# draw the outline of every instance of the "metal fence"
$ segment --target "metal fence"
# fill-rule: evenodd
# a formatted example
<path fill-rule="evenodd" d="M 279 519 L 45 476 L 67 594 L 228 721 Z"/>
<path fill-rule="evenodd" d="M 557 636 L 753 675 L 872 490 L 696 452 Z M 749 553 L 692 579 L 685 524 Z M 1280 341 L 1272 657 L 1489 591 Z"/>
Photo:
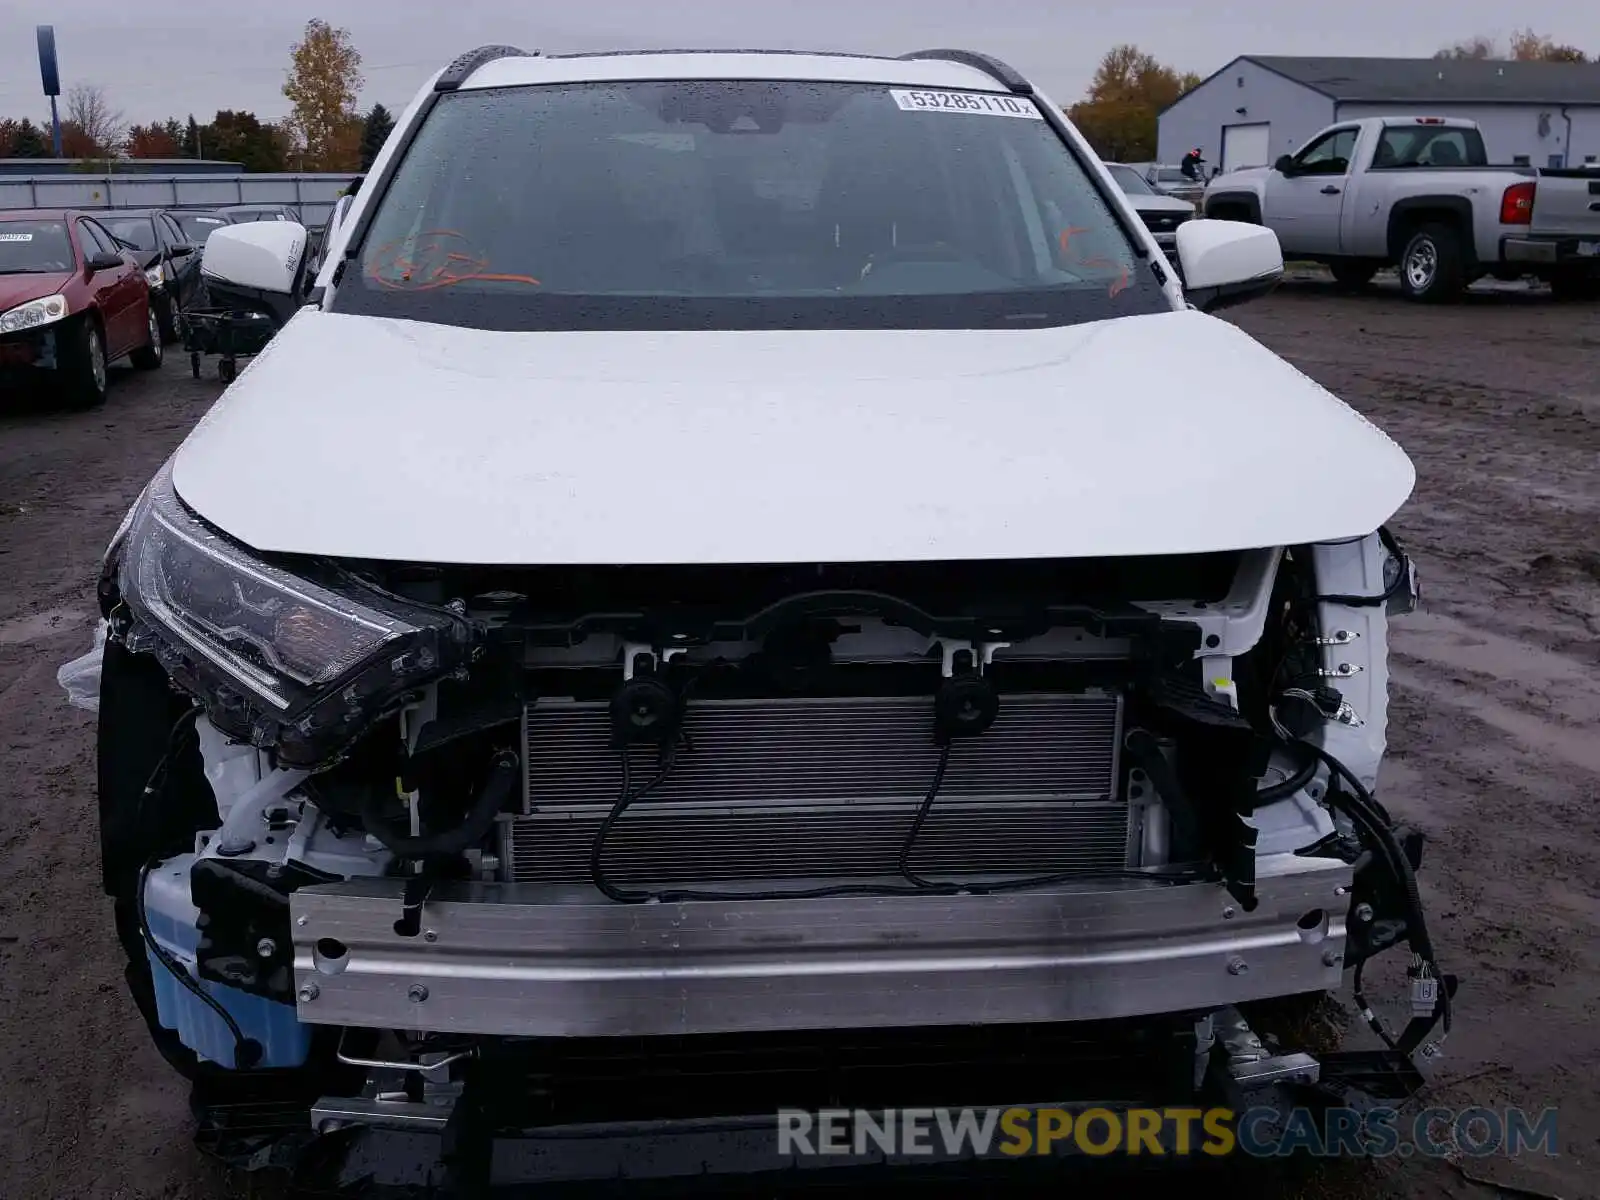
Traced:
<path fill-rule="evenodd" d="M 51 208 L 106 210 L 137 208 L 210 208 L 246 204 L 282 204 L 297 214 L 302 223 L 314 229 L 325 224 L 341 191 L 351 183 L 354 175 L 325 173 L 241 174 L 229 176 L 184 174 L 120 174 L 92 175 L 72 173 L 0 178 L 0 209 Z"/>

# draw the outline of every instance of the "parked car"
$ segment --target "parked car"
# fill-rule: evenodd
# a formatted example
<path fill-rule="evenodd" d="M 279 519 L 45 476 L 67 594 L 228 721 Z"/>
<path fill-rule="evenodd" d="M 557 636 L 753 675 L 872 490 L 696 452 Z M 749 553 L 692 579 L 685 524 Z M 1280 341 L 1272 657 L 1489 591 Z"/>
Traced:
<path fill-rule="evenodd" d="M 92 407 L 105 401 L 108 378 L 107 364 L 125 356 L 140 370 L 160 367 L 164 348 L 145 270 L 93 216 L 72 210 L 0 210 L 0 369 L 11 377 L 44 375 L 63 402 L 75 407 Z"/>
<path fill-rule="evenodd" d="M 753 1160 L 773 1170 L 777 1107 L 970 1103 L 973 1064 L 995 1064 L 985 1101 L 1271 1095 L 1276 1080 L 1337 1080 L 1340 1056 L 1263 1047 L 1236 1006 L 1330 989 L 1385 947 L 1409 944 L 1415 1021 L 1380 1059 L 1395 1080 L 1450 1005 L 1413 879 L 1422 846 L 1371 795 L 1384 750 L 1387 623 L 1415 602 L 1410 564 L 1385 526 L 1416 480 L 1404 451 L 1332 395 L 1214 311 L 1270 292 L 1284 267 L 1271 229 L 1196 218 L 1175 231 L 1183 283 L 1080 132 L 1010 66 L 960 50 L 888 58 L 744 52 L 529 56 L 501 45 L 462 56 L 422 86 L 334 234 L 308 299 L 303 242 L 257 222 L 212 233 L 206 270 L 249 295 L 279 295 L 291 319 L 155 475 L 107 548 L 98 596 L 109 627 L 98 691 L 102 865 L 141 1013 L 218 1131 L 237 1113 L 302 1105 L 290 1131 L 342 1126 L 328 1154 L 354 1152 L 374 1129 L 447 1129 L 462 1194 L 478 1194 L 497 1140 L 537 1136 L 500 1170 L 713 1174 L 750 1129 Z M 1238 463 L 1293 468 L 1314 447 L 1348 487 L 1240 486 Z M 506 130 L 530 137 L 538 153 L 506 154 Z"/>
<path fill-rule="evenodd" d="M 169 214 L 179 225 L 188 241 L 202 250 L 206 240 L 214 230 L 232 222 L 226 213 L 214 210 L 169 209 Z"/>
<path fill-rule="evenodd" d="M 164 342 L 170 344 L 181 337 L 181 315 L 194 301 L 200 286 L 200 256 L 176 219 L 165 211 L 157 209 L 108 210 L 99 217 L 100 224 L 132 251 L 146 273 Z"/>
<path fill-rule="evenodd" d="M 1131 164 L 1107 163 L 1107 168 L 1134 208 L 1151 232 L 1158 246 L 1171 258 L 1176 257 L 1176 231 L 1182 224 L 1195 216 L 1197 211 L 1194 203 L 1157 192 Z"/>
<path fill-rule="evenodd" d="M 1600 293 L 1600 168 L 1540 169 L 1489 165 L 1480 128 L 1468 119 L 1392 115 L 1338 123 L 1315 134 L 1297 154 L 1281 156 L 1271 168 L 1250 168 L 1216 177 L 1205 190 L 1204 211 L 1208 217 L 1258 222 L 1274 230 L 1292 258 L 1326 263 L 1340 285 L 1364 285 L 1381 267 L 1398 266 L 1402 293 L 1418 301 L 1448 301 L 1476 279 L 1488 275 L 1514 279 L 1527 274 L 1548 281 L 1560 298 L 1593 298 Z"/>
<path fill-rule="evenodd" d="M 298 221 L 297 215 L 289 206 L 278 204 L 246 204 L 242 205 L 225 206 L 215 211 L 227 217 L 230 223 L 245 223 L 261 221 Z"/>

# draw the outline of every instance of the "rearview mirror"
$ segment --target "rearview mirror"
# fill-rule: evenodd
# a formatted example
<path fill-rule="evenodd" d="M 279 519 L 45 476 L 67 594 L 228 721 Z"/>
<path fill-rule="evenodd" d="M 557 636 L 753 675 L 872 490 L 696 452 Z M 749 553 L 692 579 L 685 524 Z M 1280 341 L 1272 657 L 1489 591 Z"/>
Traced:
<path fill-rule="evenodd" d="M 1281 248 L 1276 234 L 1268 228 L 1241 222 L 1199 218 L 1182 223 L 1176 231 L 1176 252 L 1187 299 L 1195 307 L 1207 313 L 1240 304 L 1270 293 L 1282 279 L 1284 266 Z"/>
<path fill-rule="evenodd" d="M 108 270 L 116 270 L 125 265 L 125 260 L 119 255 L 101 252 L 91 255 L 86 262 L 86 268 L 90 274 Z"/>
<path fill-rule="evenodd" d="M 1274 170 L 1285 175 L 1292 173 L 1293 165 L 1293 159 L 1291 155 L 1283 154 L 1274 162 Z"/>
<path fill-rule="evenodd" d="M 183 243 L 177 243 L 171 247 L 170 252 L 173 257 L 186 257 L 195 253 L 196 248 L 193 244 Z"/>
<path fill-rule="evenodd" d="M 207 278 L 253 292 L 294 296 L 306 249 L 307 231 L 300 223 L 288 221 L 261 221 L 219 227 L 208 236 L 202 261 L 202 273 Z"/>

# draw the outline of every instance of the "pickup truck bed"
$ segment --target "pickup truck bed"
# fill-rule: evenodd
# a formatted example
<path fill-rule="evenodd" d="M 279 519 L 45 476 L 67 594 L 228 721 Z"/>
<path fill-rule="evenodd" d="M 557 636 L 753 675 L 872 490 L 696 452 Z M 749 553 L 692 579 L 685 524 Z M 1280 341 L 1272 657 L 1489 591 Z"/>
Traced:
<path fill-rule="evenodd" d="M 1543 169 L 1487 165 L 1480 132 L 1472 121 L 1411 117 L 1384 117 L 1339 123 L 1315 135 L 1295 156 L 1284 156 L 1272 168 L 1253 168 L 1216 177 L 1202 200 L 1205 216 L 1262 223 L 1276 231 L 1286 256 L 1327 263 L 1340 283 L 1360 286 L 1385 265 L 1399 268 L 1402 290 L 1414 300 L 1451 300 L 1476 278 L 1534 276 L 1549 281 L 1560 297 L 1600 297 L 1600 168 Z"/>

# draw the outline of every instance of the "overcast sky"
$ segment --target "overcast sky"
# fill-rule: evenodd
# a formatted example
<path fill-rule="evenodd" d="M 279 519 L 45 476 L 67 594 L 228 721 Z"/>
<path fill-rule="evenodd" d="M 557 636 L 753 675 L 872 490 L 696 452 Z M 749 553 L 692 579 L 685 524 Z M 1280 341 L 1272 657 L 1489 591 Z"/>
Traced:
<path fill-rule="evenodd" d="M 376 100 L 400 109 L 427 73 L 463 49 L 493 41 L 552 51 L 611 48 L 747 46 L 836 49 L 889 54 L 948 44 L 983 50 L 1012 62 L 1063 105 L 1079 97 L 1106 48 L 1130 41 L 1177 68 L 1208 74 L 1239 53 L 1427 56 L 1443 44 L 1482 33 L 1503 39 L 1521 25 L 1600 53 L 1600 2 L 1528 0 L 1514 6 L 1491 0 L 1353 0 L 1326 5 L 1300 0 L 1127 0 L 1117 5 L 1057 0 L 581 0 L 557 5 L 545 0 L 208 0 L 0 0 L 0 116 L 47 116 L 37 68 L 34 25 L 55 24 L 63 90 L 79 82 L 98 84 L 130 122 L 194 113 L 204 121 L 219 108 L 243 108 L 273 120 L 287 110 L 281 89 L 290 47 L 311 16 L 348 28 L 364 60 L 363 108 Z"/>

